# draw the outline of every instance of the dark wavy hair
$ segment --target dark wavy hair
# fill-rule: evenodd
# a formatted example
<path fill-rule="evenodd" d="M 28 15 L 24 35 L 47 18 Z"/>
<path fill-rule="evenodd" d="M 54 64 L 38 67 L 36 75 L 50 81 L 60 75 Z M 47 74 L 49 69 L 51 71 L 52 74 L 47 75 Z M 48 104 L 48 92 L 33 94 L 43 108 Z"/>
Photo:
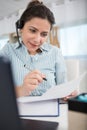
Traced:
<path fill-rule="evenodd" d="M 21 23 L 22 21 L 23 26 L 21 27 L 23 27 L 25 23 L 33 18 L 38 17 L 38 18 L 47 19 L 49 22 L 51 26 L 51 29 L 54 23 L 55 25 L 55 19 L 53 14 L 51 10 L 43 4 L 44 3 L 37 0 L 35 0 L 31 2 L 27 5 L 27 7 L 23 13 L 20 18 Z"/>

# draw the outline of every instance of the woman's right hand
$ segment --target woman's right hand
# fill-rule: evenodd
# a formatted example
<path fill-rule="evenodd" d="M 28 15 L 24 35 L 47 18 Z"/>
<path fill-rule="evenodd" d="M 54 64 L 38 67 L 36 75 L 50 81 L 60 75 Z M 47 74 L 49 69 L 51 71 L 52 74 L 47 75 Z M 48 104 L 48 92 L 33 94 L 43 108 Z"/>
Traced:
<path fill-rule="evenodd" d="M 25 76 L 23 82 L 22 86 L 18 87 L 16 87 L 17 97 L 24 96 L 28 96 L 35 88 L 36 90 L 36 86 L 37 88 L 39 84 L 40 83 L 44 80 L 42 79 L 45 78 L 45 75 L 43 74 L 38 70 L 34 70 L 32 71 Z"/>

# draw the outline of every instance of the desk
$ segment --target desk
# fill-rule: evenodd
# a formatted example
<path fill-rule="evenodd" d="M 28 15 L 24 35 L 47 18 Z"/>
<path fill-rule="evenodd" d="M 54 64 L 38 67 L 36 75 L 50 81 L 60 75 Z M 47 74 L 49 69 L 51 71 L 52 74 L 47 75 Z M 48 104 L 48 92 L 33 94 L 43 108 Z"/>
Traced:
<path fill-rule="evenodd" d="M 50 121 L 54 121 L 59 122 L 59 125 L 58 130 L 68 130 L 68 108 L 67 104 L 60 104 L 60 116 L 58 117 L 23 117 L 21 118 L 30 119 L 41 120 Z"/>

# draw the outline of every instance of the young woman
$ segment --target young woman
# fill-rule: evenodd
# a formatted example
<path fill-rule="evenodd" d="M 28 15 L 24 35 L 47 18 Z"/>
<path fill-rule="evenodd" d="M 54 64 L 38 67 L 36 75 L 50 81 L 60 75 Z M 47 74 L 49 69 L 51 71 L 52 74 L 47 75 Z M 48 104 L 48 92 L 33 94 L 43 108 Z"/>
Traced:
<path fill-rule="evenodd" d="M 16 25 L 17 27 L 20 31 L 21 37 L 17 43 L 13 44 L 7 43 L 0 53 L 0 55 L 3 55 L 7 57 L 10 61 L 12 65 L 12 69 L 13 73 L 14 81 L 16 87 L 17 97 L 31 95 L 35 96 L 38 95 L 42 95 L 45 91 L 51 87 L 57 85 L 55 84 L 60 84 L 64 82 L 66 82 L 67 78 L 66 68 L 65 64 L 64 59 L 59 48 L 56 47 L 51 45 L 50 43 L 46 43 L 46 41 L 54 23 L 55 23 L 54 15 L 53 14 L 43 3 L 36 0 L 37 1 L 30 2 L 18 21 L 17 21 Z"/>

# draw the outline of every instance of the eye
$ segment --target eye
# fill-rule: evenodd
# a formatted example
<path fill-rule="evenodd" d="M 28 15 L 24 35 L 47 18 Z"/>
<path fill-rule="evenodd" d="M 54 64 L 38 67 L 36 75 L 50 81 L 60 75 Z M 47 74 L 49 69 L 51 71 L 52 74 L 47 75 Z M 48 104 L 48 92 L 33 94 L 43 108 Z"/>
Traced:
<path fill-rule="evenodd" d="M 48 33 L 42 33 L 41 36 L 43 37 L 47 37 L 48 35 Z"/>
<path fill-rule="evenodd" d="M 34 29 L 30 29 L 28 30 L 32 33 L 36 33 L 36 30 Z"/>

